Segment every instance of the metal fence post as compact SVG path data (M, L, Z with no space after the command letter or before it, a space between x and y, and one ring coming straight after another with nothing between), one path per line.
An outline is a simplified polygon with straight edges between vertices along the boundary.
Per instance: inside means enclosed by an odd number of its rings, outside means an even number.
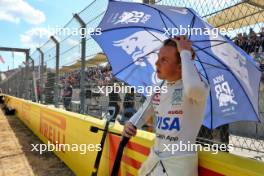
M19 68L18 74L16 78L17 86L17 91L16 89L17 95L20 99L21 97L21 92L20 87L21 89L22 75L22 69L20 65L19 67L18 70Z
M30 94L29 89L29 85L30 81L29 78L30 80L29 72L30 74L29 69L29 56L30 58L29 53L30 50L29 49L25 52L26 54L26 63L25 61L26 69L26 75L25 73L26 77L25 75L26 79L25 78L26 82L25 85L26 97L24 98L29 99Z
M31 101L35 101L35 103L37 99L34 97L36 97L35 88L34 84L35 86L34 73L35 75L34 70L35 64L33 59L30 57L29 56L30 62L29 66L30 65L29 69L30 67L29 71L30 69L29 75L32 76L32 81L29 83L31 83L30 85L31 87L30 86L31 95L30 93L31 99Z
M84 21L82 20L78 14L74 14L74 18L78 21L81 27L82 32L81 39L81 63L80 80L80 110L79 110L82 115L84 113L85 103L85 66L86 48L86 34L84 30L86 30L86 25Z
M59 99L59 58L60 60L59 56L60 58L59 52L60 54L60 45L57 39L53 36L50 37L52 41L56 44L56 68L55 83L54 98L55 107L58 107Z
M43 78L44 70L44 55L43 51L39 48L37 48L37 49L40 54L41 59L40 68L40 86L39 84L40 88L41 92L40 90L40 97L39 95L40 99L40 102L43 103L43 98L42 94L44 90L44 82Z
M23 65L21 65L20 68L20 75L19 88L20 86L19 93L19 98L22 98L23 92Z

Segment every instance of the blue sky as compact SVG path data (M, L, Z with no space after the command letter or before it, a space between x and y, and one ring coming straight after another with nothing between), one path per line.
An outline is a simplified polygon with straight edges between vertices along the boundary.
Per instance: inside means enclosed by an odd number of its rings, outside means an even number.
M0 0L0 47L30 48L34 48L32 46L41 45L48 40L45 37L40 39L36 35L36 31L43 30L47 29L49 27L53 28L57 26L62 27L72 18L72 14L80 12L82 10L94 0ZM24 54L14 53L14 66L13 63L13 56L11 52L6 52L0 51L0 55L5 59L6 63L4 64L0 64L0 71L5 71L9 68L9 69L16 68L21 65L25 58ZM129 0L132 1L139 2L142 0ZM31 53L35 50L31 49ZM105 0L97 0L100 1L107 1Z
M39 28L41 29L43 28L59 26L64 26L71 18L73 13L79 12L89 4L93 1L91 0L31 0L0 0L0 47L6 47L29 48L37 42L33 35L29 31L33 31ZM0 56L1 54L6 61L6 64L0 64L0 71L7 70L9 64L9 69L13 69L12 53L8 52L4 52L0 51ZM14 53L15 63L15 67L21 64L24 59L25 59L23 54ZM39 41L40 45L43 41Z

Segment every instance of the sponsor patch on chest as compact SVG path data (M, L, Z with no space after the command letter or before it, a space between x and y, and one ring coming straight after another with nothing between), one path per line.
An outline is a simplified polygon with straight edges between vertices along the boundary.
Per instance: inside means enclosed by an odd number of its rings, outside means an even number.
M156 128L164 130L172 131L173 130L180 131L180 121L178 117L164 117L158 116L157 119L157 124Z
M171 104L173 105L177 105L181 104L183 100L183 96L182 89L175 89L172 95L171 100Z

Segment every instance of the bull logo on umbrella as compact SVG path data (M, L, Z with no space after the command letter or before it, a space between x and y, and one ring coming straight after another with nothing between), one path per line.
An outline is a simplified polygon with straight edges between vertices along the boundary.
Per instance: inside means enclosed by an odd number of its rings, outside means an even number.
M113 41L113 45L119 47L121 47L127 54L131 56L135 65L140 65L138 66L146 67L147 66L145 62L147 59L153 68L155 68L155 64L156 60L152 59L148 58L153 56L150 54L154 52L153 51L158 49L162 46L162 42L161 41L165 40L167 37L163 34L157 32L139 31L123 39L117 41ZM146 40L146 36L149 36L148 40Z
M113 45L119 47L129 55L132 57L134 64L142 67L146 67L148 62L155 71L155 63L157 59L157 53L152 51L158 50L162 45L162 41L168 38L163 34L157 32L139 31L127 37L117 41L113 41ZM156 72L153 71L151 78L153 84L156 84L162 81L157 78ZM148 40L144 38L149 35Z

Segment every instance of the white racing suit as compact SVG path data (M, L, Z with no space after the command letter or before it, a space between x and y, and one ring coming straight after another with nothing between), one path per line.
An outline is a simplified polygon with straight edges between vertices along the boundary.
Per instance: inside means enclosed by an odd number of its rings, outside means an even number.
M182 79L174 83L165 82L162 86L167 86L167 93L156 94L148 98L138 112L128 120L138 128L141 128L144 123L153 115L157 118L156 123L156 138L155 143L147 160L142 165L138 174L143 176L148 175L160 176L164 175L171 176L198 176L198 159L196 151L189 149L184 149L184 146L189 147L196 142L195 141L203 120L206 102L209 91L208 85L201 78L192 60L191 52L185 50L180 53L182 66Z

